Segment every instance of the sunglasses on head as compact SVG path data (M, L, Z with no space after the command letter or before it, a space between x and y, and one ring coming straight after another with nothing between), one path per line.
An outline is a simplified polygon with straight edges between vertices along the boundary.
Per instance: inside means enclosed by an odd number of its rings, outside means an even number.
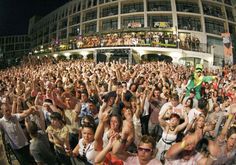
M146 148L138 147L138 151L151 152L152 150L153 149Z

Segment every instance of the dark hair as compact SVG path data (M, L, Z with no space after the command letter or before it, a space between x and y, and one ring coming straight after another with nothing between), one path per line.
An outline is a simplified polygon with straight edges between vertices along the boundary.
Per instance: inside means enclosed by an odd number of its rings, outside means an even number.
M56 112L52 112L50 116L51 119L57 119L61 121L64 121L62 119L62 115L60 113Z
M188 98L186 101L186 103L189 99L190 101L190 107L192 110L193 106L193 99L192 98Z
M97 103L97 99L92 96L88 98L88 102L93 104L96 105Z
M140 141L140 143L151 143L152 147L152 149L155 149L156 145L156 141L154 140L152 136L144 135L143 135Z
M33 136L36 136L38 132L38 128L37 124L33 121L30 121L26 124L28 125L27 128L28 133Z
M96 130L96 126L90 123L85 123L82 125L82 129L87 128L91 129L93 132L94 134Z
M176 100L174 101L179 101L179 97L178 94L174 93L171 95L171 99Z
M175 113L172 113L170 116L170 120L172 118L177 118L180 122L180 118L181 119L179 115Z
M236 134L236 127L232 127L228 130L227 135L227 140L232 134Z
M198 100L198 108L201 109L205 109L207 105L207 100L203 98L202 98Z
M84 127L82 126L86 124L93 125L95 128L96 126L96 124L94 118L90 115L85 115L81 120L81 126ZM84 120L88 120L88 122L84 123Z

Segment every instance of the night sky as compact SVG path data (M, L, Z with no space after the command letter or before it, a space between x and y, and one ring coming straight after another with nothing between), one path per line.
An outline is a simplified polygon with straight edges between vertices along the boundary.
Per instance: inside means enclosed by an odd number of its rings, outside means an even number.
M55 9L61 6L70 0L0 0L0 36L9 35L23 34L27 34L28 30L28 23L30 18L35 15L41 15L43 16L49 13Z

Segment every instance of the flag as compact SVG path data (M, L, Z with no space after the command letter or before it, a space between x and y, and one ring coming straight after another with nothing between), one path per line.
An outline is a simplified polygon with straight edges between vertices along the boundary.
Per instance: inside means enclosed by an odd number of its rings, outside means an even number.
M227 32L225 33L221 33L221 35L223 39L224 51L224 55L225 57L229 57L233 55L232 48L232 44L230 34L231 33Z

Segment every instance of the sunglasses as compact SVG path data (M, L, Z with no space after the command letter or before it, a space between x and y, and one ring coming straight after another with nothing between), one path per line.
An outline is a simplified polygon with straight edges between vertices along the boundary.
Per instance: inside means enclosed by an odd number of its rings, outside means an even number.
M146 148L138 147L138 151L140 152L143 151L147 153L152 151L152 149Z

